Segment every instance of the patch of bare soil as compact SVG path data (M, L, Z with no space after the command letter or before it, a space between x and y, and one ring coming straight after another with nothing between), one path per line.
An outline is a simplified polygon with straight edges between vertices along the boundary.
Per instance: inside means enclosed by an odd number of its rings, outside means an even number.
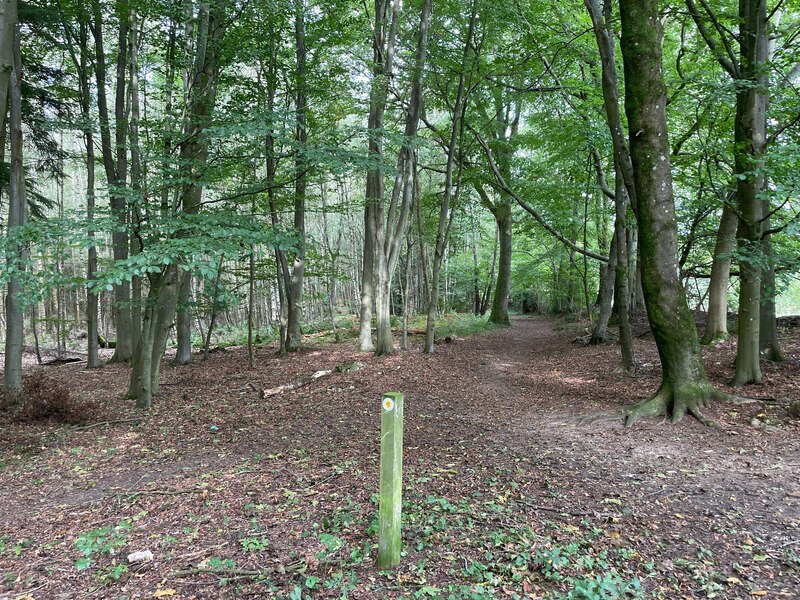
M245 349L230 349L185 367L163 366L161 392L151 412L138 416L122 397L129 371L121 364L88 371L72 363L46 369L80 395L104 398L107 422L74 427L54 424L5 424L0 439L0 598L435 598L798 598L800 593L800 425L787 414L788 402L800 399L800 338L797 328L783 331L788 362L764 365L765 383L744 391L764 401L740 406L715 405L707 412L720 426L710 429L689 418L676 425L647 420L625 430L620 419L585 422L581 417L630 404L656 391L659 375L658 356L646 329L636 340L639 371L633 376L614 374L619 352L614 344L590 347L576 341L581 327L542 318L519 318L513 326L439 346L432 357L416 351L378 358L357 353L351 344L313 345L299 353L279 358L270 346L258 350L256 369L248 369ZM380 573L375 568L380 393L397 390L405 393L404 558L394 573ZM722 387L731 378L734 342L706 351L711 380ZM355 361L364 363L362 370L339 372L263 399L261 392ZM128 553L150 550L153 560L131 564Z

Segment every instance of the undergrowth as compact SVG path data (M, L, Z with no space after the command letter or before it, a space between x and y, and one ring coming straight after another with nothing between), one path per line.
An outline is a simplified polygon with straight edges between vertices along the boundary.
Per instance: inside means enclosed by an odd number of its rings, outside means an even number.
M81 424L98 418L103 411L99 400L74 396L63 382L40 372L35 372L24 377L22 391L16 394L0 391L0 418L15 422L30 422L51 420L56 422L68 424Z

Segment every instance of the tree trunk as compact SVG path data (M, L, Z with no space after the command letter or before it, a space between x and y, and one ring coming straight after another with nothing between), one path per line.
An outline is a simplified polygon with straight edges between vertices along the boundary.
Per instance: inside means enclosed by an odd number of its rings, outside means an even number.
M361 352L368 352L374 350L372 334L372 323L374 288L375 240L374 226L375 220L371 214L374 209L373 196L376 192L370 173L367 174L367 202L364 213L364 238L360 298L360 323L358 347Z
M629 199L620 169L617 167L615 189L615 237L619 240L615 248L611 252L616 251L615 282L615 306L617 314L621 355L620 370L630 373L635 371L635 358L629 306L629 250L627 242L628 236L628 213Z
M367 173L365 211L364 247L363 255L359 345L360 351L370 351L373 347L371 328L372 312L381 313L380 302L386 304L383 318L388 321L388 297L379 299L381 284L374 290L374 280L380 269L379 256L383 251L378 229L383 220L384 181L382 168L383 152L383 127L389 81L391 77L399 7L397 0L376 0L373 34L373 65L368 122L368 155L371 165Z
M702 340L702 344L712 344L728 338L727 322L728 316L728 291L730 275L731 253L734 248L738 218L735 211L726 203L723 209L717 234L713 257L709 285L709 301L705 331Z
M211 314L207 331L203 347L203 360L207 360L210 350L211 337L216 322L218 311L218 303L217 299L219 294L219 287L223 272L222 262L222 258L220 258L214 284L213 291Z
M741 23L740 42L741 85L737 86L734 153L737 188L736 196L739 215L737 242L740 256L739 265L740 276L736 366L732 384L737 386L761 382L760 349L761 273L759 256L761 241L762 194L765 184L763 155L765 150L768 71L766 63L768 47L765 0L739 0L739 15Z
M95 192L96 173L95 168L95 153L93 129L91 125L91 92L89 82L89 66L90 58L88 44L88 27L86 15L82 10L79 16L77 39L71 35L66 23L64 27L70 47L70 54L78 76L81 116L84 121L83 125L86 150L87 188L86 192L88 233L89 238L93 240L95 234L93 222L96 203ZM86 312L87 332L87 368L96 368L100 366L99 349L98 296L91 286L87 286L86 294L87 304ZM96 279L97 267L97 247L92 243L88 249L87 266L87 281L91 282ZM79 53L75 53L73 44L77 46Z
M13 64L13 52L12 48L14 33L17 22L17 0L0 0L0 131L5 132L6 128L6 117L8 113L8 104L10 88L10 81Z
M255 312L255 296L256 258L256 247L251 243L248 255L248 297L247 320L247 336L248 358L248 364L251 369L255 367L254 352L254 334ZM256 209L255 198L251 199L251 213L255 216Z
M615 39L613 28L612 7L612 0L603 0L602 9L598 0L583 0L590 16L601 60L602 78L602 87L605 111L614 151L615 163L622 176L629 200L636 211L637 196L630 149L625 139L621 116L616 62Z
M190 215L199 213L202 201L203 183L208 157L208 140L204 133L210 122L216 102L216 84L219 73L220 43L224 29L224 0L217 0L213 6L201 3L196 45L196 55L188 92L188 103L184 128L184 139L180 149L181 169L189 170L184 179L191 182L184 185L181 191L181 208L184 213ZM192 359L190 301L193 278L191 272L182 278L177 304L177 332L178 346L173 364L182 365L190 363Z
M462 129L462 119L466 99L465 90L468 57L472 46L472 39L477 17L477 1L473 0L468 28L462 56L462 66L459 76L456 99L453 112L449 143L447 149L447 161L445 173L444 192L441 204L434 253L430 294L428 300L426 330L423 352L429 354L434 353L435 327L439 296L439 282L442 263L448 242L455 208L450 206L458 201L461 183L461 161L459 161L459 170L454 192L453 172L460 133ZM421 23L426 23L429 19L431 7L431 0L426 0ZM421 78L421 65L417 66ZM422 45L422 33L419 44Z
M618 255L617 249L618 239L616 229L610 245L608 264L600 263L601 273L605 274L600 278L599 295L599 304L600 308L597 321L591 335L589 342L590 345L598 345L604 342L606 338L608 324L611 316L614 303L616 275Z
M504 199L496 209L494 214L497 226L499 242L499 248L496 285L489 318L489 322L501 325L511 325L508 313L512 254L512 239L513 219L510 199Z
M775 298L776 294L775 275L775 268L772 255L771 235L765 235L762 241L761 249L768 267L762 270L761 283L760 324L760 349L762 358L772 361L780 362L786 359L781 349L777 329ZM764 214L768 215L771 209L770 203L764 200L763 205ZM767 216L762 225L765 231L770 229L770 221Z
M631 408L628 412L628 425L641 416L668 415L674 423L688 412L705 421L701 413L714 393L707 379L693 318L688 306L678 274L677 232L666 121L666 95L662 67L662 29L657 0L621 0L622 48L625 78L625 102L635 186L638 196L639 253L647 314L656 342L662 366L662 381L656 396Z
M389 81L391 77L399 7L398 0L376 0L373 33L373 65L368 122L368 156L371 164L367 172L364 224L364 242L361 286L359 351L370 351L373 347L371 328L373 307L378 315L384 310L383 319L388 320L388 297L379 299L381 284L374 290L374 280L381 270L379 256L383 251L379 228L383 227L384 176L382 167L383 155L383 128ZM383 267L385 277L387 266ZM382 310L380 302L385 304Z
M295 161L294 227L296 232L300 237L298 252L292 265L291 278L287 292L287 306L288 310L286 350L290 352L298 351L302 344L302 292L305 262L305 208L308 165L303 157L308 136L307 127L307 106L305 85L306 69L305 23L304 16L305 6L303 0L295 0L296 87L295 113L296 117L296 139L299 146Z
M212 113L216 97L216 82L219 72L220 43L224 32L224 0L218 0L211 8L206 4L201 6L200 26L198 33L195 59L184 131L185 135L180 151L182 179L185 183L180 192L181 209L186 213L192 214L198 212L201 204L203 185L204 173L208 155L208 141L203 134ZM134 358L128 396L136 399L138 408L146 409L151 405L153 396L158 392L161 361L164 354L169 331L172 326L185 278L191 276L172 263L160 273L150 278L150 289L145 304L142 322L142 331Z
M631 259L636 249L629 242L630 229L627 225L627 210L630 202L636 210L637 192L630 149L625 139L621 116L616 61L616 45L613 25L612 4L611 0L604 0L602 8L597 0L585 0L585 5L590 15L601 60L603 98L607 123L611 134L615 160L615 189L614 193L615 211L615 237L618 243L610 250L608 273L612 273L612 260L614 267L614 310L618 317L621 353L621 369L632 373L635 367L630 320L632 311L629 303L631 268L633 263L632 274L636 274L635 261Z
M175 312L183 271L176 266L170 265L161 273L150 277L150 287L144 308L142 324L142 330L132 363L131 377L127 396L136 400L136 408L147 409L151 406L153 397L158 391L158 387L161 359L164 354L167 339Z
M20 50L20 34L16 16L16 2L6 3L6 17L12 24L13 34L10 39L5 39L0 43L12 46L12 67L8 83L10 99L10 116L9 129L11 160L10 168L7 234L10 239L14 239L14 244L10 247L7 262L10 270L15 269L22 274L25 270L26 254L24 243L21 238L15 239L26 222L26 208L23 159L22 108L21 92L22 84L22 72ZM20 277L11 277L8 282L5 303L6 331L3 382L4 392L15 394L22 391L22 359L24 348L24 323Z
M171 361L173 365L186 365L192 362L193 354L193 346L191 340L192 302L192 286L194 278L190 272L184 278L180 289L176 306L176 333L177 341L175 358Z
M140 92L139 79L139 64L138 55L140 43L139 36L139 29L140 25L135 7L130 10L130 59L129 63L130 79L130 121L128 129L130 150L130 169L131 187L134 193L131 198L131 224L132 230L129 236L129 254L138 255L142 249L139 238L136 234L138 231L146 190L145 174L143 170L139 132L140 117L141 115L139 97ZM131 330L131 345L134 350L138 344L138 338L141 332L141 276L135 276L131 279L130 294Z
M115 146L112 145L106 86L106 58L103 37L102 7L99 0L94 0L92 29L95 42L95 66L97 103L99 119L102 158L108 184L111 209L120 227L112 233L113 260L119 261L128 259L129 240L127 229L128 221L125 190L127 175L127 117L125 109L125 97L127 46L128 37L127 2L120 3L115 101ZM132 325L130 305L130 283L126 281L114 287L113 318L116 330L116 345L112 362L126 362L131 360L133 350L132 339Z

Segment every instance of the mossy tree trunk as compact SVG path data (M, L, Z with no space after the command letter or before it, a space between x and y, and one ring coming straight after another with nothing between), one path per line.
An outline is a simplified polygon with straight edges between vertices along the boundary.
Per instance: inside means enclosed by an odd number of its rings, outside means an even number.
M625 78L625 107L628 120L630 146L637 197L637 219L639 231L639 253L647 314L656 342L662 367L662 382L655 396L631 408L628 412L628 424L643 416L667 415L673 422L679 420L688 412L704 421L701 411L715 393L707 379L694 322L679 277L677 253L677 231L666 120L666 91L662 68L662 43L663 33L657 0L621 0L622 48Z

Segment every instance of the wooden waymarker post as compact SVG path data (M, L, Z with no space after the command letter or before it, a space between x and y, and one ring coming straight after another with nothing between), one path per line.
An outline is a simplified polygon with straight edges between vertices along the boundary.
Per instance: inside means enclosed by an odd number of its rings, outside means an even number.
M402 471L403 443L403 394L396 392L383 393L381 404L381 441L379 507L379 543L377 564L380 570L392 569L400 563L401 539Z

